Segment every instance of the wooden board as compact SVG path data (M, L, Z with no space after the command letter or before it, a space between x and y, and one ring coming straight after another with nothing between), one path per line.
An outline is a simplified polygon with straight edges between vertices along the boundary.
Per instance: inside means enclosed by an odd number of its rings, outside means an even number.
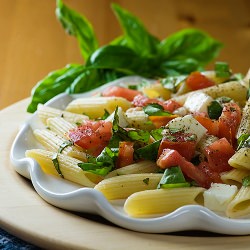
M120 228L106 221L100 217L95 215L72 213L59 209L48 204L37 195L29 181L16 173L9 159L10 148L14 138L20 126L30 116L25 111L28 101L26 99L0 111L0 133L1 137L0 152L0 227L17 236L27 241L44 248L55 249L95 249L108 250L117 249L121 250L134 249L155 249L190 250L199 249L210 250L211 248L220 249L249 249L250 236L239 237L218 235L204 232L184 232L173 234L148 234L135 232Z

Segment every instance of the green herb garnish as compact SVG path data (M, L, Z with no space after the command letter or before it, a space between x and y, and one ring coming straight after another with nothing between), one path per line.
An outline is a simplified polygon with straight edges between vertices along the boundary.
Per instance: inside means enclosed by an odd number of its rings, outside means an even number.
M68 141L63 142L60 146L58 150L58 153L62 153L62 152L66 147L74 145L74 142L70 140L66 140Z
M215 72L217 77L228 78L230 77L232 73L231 73L228 63L224 62L216 62L215 65Z
M155 103L151 103L151 104L146 105L148 106L143 107L144 112L149 116L169 116L173 115L171 113L164 110L163 106L162 106L159 104Z
M143 178L143 182L147 185L149 184L149 178L145 178L144 180Z
M245 187L250 186L250 176L247 176L243 178L242 181L242 185Z
M243 134L237 139L237 143L238 147L237 145L237 150L238 150L245 147L250 148L250 134Z
M185 179L180 167L179 166L175 166L175 167L168 168L165 170L163 175L159 183L157 188L173 188L182 187L186 187L190 186L190 182L189 184Z
M164 78L170 76L186 75L194 71L202 69L217 56L222 46L222 44L211 37L203 31L196 29L185 29L177 32L161 40L150 34L139 19L129 12L117 4L112 4L112 9L116 16L123 30L123 34L104 46L100 47L93 28L91 24L87 18L64 4L62 0L57 0L56 15L62 26L68 34L75 36L78 42L85 64L70 64L63 68L52 72L47 76L36 84L32 91L32 99L27 109L28 112L35 112L37 108L38 103L44 103L58 94L63 92L72 93L82 93L98 87L106 83L124 76L131 75L138 75L149 78ZM175 90L179 80L174 83L166 83L166 85Z
M60 169L60 165L58 159L58 155L56 152L52 157L52 161L55 168L59 175L63 178L64 178L64 177Z
M218 101L214 100L215 101L212 101L210 105L207 107L208 111L208 114L211 119L218 119L220 116L222 112L223 108L222 106Z

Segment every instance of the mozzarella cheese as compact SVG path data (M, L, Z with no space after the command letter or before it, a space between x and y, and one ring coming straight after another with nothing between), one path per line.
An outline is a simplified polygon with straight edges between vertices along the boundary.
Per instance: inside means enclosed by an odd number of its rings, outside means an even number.
M202 137L206 134L207 129L200 124L192 115L187 115L183 117L178 117L170 121L168 124L169 129L173 131L173 130L182 131L185 133L189 133L194 134L197 136L197 142L199 142Z
M210 209L211 210L219 212L225 212L226 209L228 205L232 200L234 198L238 191L237 186L217 183L212 183L210 188L204 192L204 206Z
M207 113L207 108L213 100L213 98L206 94L201 92L196 92L194 93L189 95L186 100L184 104L184 107L188 109L191 112L202 112Z

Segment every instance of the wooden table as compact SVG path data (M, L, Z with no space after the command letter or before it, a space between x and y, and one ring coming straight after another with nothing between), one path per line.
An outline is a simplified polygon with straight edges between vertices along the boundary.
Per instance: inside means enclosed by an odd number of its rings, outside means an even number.
M116 2L137 16L151 33L162 39L179 30L188 27L201 29L207 32L213 37L222 42L224 46L217 60L227 61L234 72L241 72L245 74L250 66L249 62L250 54L250 21L249 16L250 0L223 0L217 1L193 0L189 1L185 0L111 0L63 0L67 5L86 16L93 26L100 45L107 44L122 33L121 29L115 16L111 9L111 3ZM31 89L37 82L45 77L50 71L62 68L69 63L83 63L79 48L75 38L66 34L55 16L56 0L44 0L40 1L28 0L0 0L0 56L0 109L5 107L30 95Z
M225 236L202 232L184 232L173 234L148 234L135 232L120 228L112 224L97 216L86 214L78 214L69 212L53 207L40 198L31 185L30 181L16 173L9 159L10 148L14 138L20 126L29 116L25 111L28 102L27 98L1 111L0 112L0 134L1 138L0 151L0 227L17 236L29 242L44 248L55 249L91 249L110 250L114 249L125 250L141 249L145 250L150 249L166 249L179 250L212 249L249 249L250 236Z

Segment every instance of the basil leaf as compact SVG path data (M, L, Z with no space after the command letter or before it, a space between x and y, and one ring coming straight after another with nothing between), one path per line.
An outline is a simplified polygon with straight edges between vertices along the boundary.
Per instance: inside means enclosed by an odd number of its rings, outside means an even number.
M222 46L222 44L214 39L204 32L200 30L196 29L184 29L168 37L160 43L159 48L159 52L161 55L163 60L168 61L175 61L176 63L181 62L185 59L192 59L189 62L189 68L194 68L200 66L204 66L211 61L218 55L219 51ZM193 66L191 67L191 63Z
M243 178L242 181L242 185L245 187L250 186L250 176L247 176Z
M52 157L52 161L55 168L59 175L63 178L64 178L64 177L60 169L60 165L58 159L58 155L56 152Z
M177 87L185 80L187 76L183 75L179 75L181 76L170 76L163 79L161 79L161 83L164 87L164 88L168 89L174 93L178 92L177 91Z
M153 104L148 104L147 106L143 107L144 112L148 115L151 116L171 116L172 114L170 112L164 111L164 109L161 105L156 103L151 103Z
M86 65L88 68L101 69L115 69L116 71L120 71L125 73L128 74L138 74L139 72L143 72L143 71L142 67L144 63L142 59L132 50L129 48L118 45L108 45L100 48L95 51L91 56L88 61Z
M213 101L212 101L210 105L207 107L208 111L208 114L211 119L218 119L220 116L222 112L223 108L220 103L215 100Z
M155 141L157 142L154 142L145 146L135 150L136 157L139 159L149 160L154 161L156 161L158 154L158 150L160 145L160 141Z
M31 113L35 112L39 103L44 103L46 102L58 94L59 94L65 91L75 79L78 76L82 73L84 69L84 65L70 64L72 65L68 65L64 68L55 71L50 73L42 80L37 83L32 90L32 99L27 109L27 111Z
M159 129L152 130L150 133L153 138L157 141L162 139L163 138L163 134L162 133L164 129L165 128L157 128Z
M179 166L177 166L175 167L167 168L164 172L162 177L159 183L157 188L165 188L180 187L184 187L189 186L191 185L187 182L186 181L184 176Z
M237 140L237 145L238 143L237 150L239 150L241 148L246 147L250 148L250 134L242 134Z
M150 34L146 29L139 19L126 10L122 8L117 4L112 3L112 8L116 15L122 27L125 34L124 33L123 43L125 37L126 41L126 46L127 46L132 49L137 53L142 56L154 55L157 51L157 45L159 44L159 40Z
M82 170L87 171L100 175L104 176L114 169L116 158L117 160L118 150L119 149L111 149L107 147L105 147L101 154L95 158L96 157L91 157L89 158L87 163L79 163L78 165Z
M231 75L231 73L228 63L224 62L216 62L215 65L215 69L216 77L229 78Z
M76 37L80 46L81 53L84 59L86 60L98 47L98 43L91 24L90 23L86 18L75 11L69 8L64 4L62 0L57 0L56 16L61 23L66 32Z
M70 140L66 140L68 141L63 142L60 146L58 150L58 153L62 153L62 152L66 147L74 145L74 142Z

